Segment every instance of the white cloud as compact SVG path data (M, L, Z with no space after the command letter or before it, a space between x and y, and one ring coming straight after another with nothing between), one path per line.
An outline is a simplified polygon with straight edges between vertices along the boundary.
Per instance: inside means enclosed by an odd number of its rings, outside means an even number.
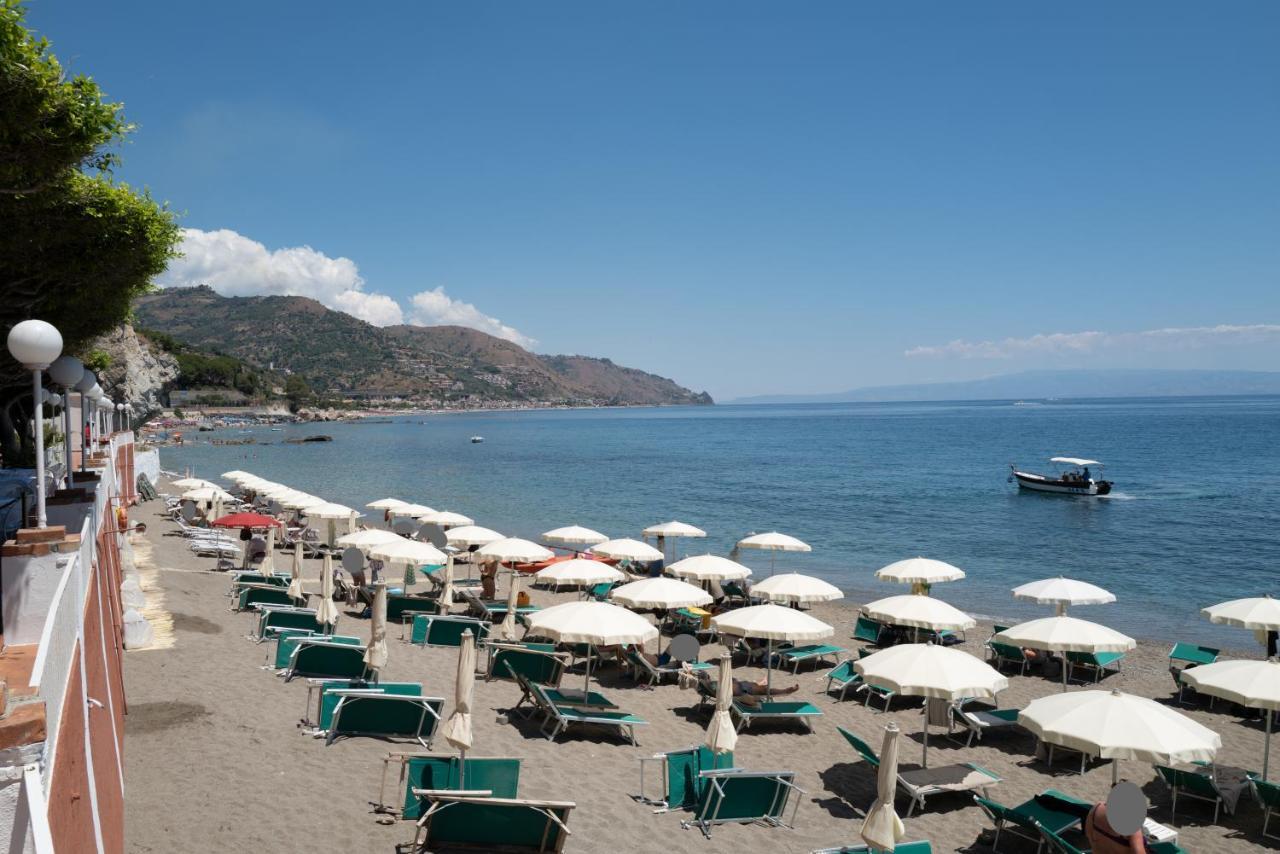
M946 344L914 347L905 351L905 356L913 358L1011 359L1030 356L1093 355L1115 350L1167 351L1196 349L1225 344L1253 344L1280 340L1280 324L1251 324L1159 329L1116 333L1096 331L1039 334L1028 337L978 341L954 340Z
M512 342L524 348L531 348L537 344L536 340L503 323L498 319L485 314L471 304L449 297L442 286L432 290L419 292L411 298L410 323L423 326L440 325L457 325L472 328Z
M364 291L364 282L354 261L345 257L333 258L308 246L269 250L261 243L228 229L210 231L183 229L182 258L174 259L157 283L163 287L206 284L224 296L289 295L310 297L333 309L345 312L375 325L383 326L403 323L403 311L390 296Z

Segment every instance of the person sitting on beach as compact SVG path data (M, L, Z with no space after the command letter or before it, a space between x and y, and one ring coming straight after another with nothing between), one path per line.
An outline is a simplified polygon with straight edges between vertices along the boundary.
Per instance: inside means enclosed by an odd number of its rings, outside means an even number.
M1093 854L1145 854L1149 851L1142 832L1142 823L1147 801L1136 785L1125 781L1113 788L1105 803L1097 803L1090 810L1083 823L1083 829ZM1116 830L1111 821L1122 826L1135 827L1131 833L1124 833ZM1112 819L1107 818L1109 806L1113 815ZM1126 816L1126 812L1134 814Z

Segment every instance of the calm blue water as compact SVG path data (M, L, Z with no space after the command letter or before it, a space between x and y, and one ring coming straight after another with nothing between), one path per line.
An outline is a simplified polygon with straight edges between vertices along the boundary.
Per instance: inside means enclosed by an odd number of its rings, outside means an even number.
M388 495L463 512L508 535L535 538L541 531L576 522L615 536L637 536L645 525L675 517L707 529L709 539L681 544L682 552L725 552L746 532L776 530L799 536L815 548L811 554L778 556L778 567L824 576L860 600L906 591L874 580L874 570L897 559L924 554L965 568L967 580L937 587L935 594L977 614L1014 618L1048 613L1048 609L1012 601L1008 591L1018 583L1060 573L1101 584L1117 594L1119 603L1074 611L1140 637L1251 645L1251 633L1208 625L1197 609L1233 597L1276 592L1280 539L1280 398L1065 402L1023 407L1000 403L790 405L429 415L352 424L301 425L280 432L251 428L261 445L232 447L204 444L216 434L187 434L201 444L161 451L163 466L212 476L237 467L355 507ZM1103 459L1117 492L1106 500L1023 494L1006 481L1010 461L1040 471L1056 453ZM289 446L283 437L329 433L334 443ZM747 552L745 562L767 574L769 557Z

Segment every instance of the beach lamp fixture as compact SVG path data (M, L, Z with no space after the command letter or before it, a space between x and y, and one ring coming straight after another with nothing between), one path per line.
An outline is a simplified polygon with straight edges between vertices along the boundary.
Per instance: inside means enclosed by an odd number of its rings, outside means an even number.
M79 379L70 387L80 393L81 401L81 422L79 428L82 450L81 465L83 471L87 466L88 447L83 437L88 423L88 392L97 382L96 377L91 370L85 367Z
M63 343L62 336L54 326L44 321L33 319L18 323L11 328L7 338L7 345L10 355L32 373L34 434L36 456L37 514L37 524L40 529L47 526L45 485L44 480L44 452L41 372L50 367L61 354Z

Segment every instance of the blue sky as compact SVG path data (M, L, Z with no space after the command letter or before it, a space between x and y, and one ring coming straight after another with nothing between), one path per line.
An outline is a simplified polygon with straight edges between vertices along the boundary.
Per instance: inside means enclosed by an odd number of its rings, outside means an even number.
M755 393L835 391L865 385L975 377L1032 367L1280 367L1280 3L1195 3L483 3L156 2L35 0L28 16L71 69L92 74L139 125L119 175L183 210L189 258L165 277L171 285L206 279L226 293L303 292L378 322L465 322L548 351L608 356L724 398Z

